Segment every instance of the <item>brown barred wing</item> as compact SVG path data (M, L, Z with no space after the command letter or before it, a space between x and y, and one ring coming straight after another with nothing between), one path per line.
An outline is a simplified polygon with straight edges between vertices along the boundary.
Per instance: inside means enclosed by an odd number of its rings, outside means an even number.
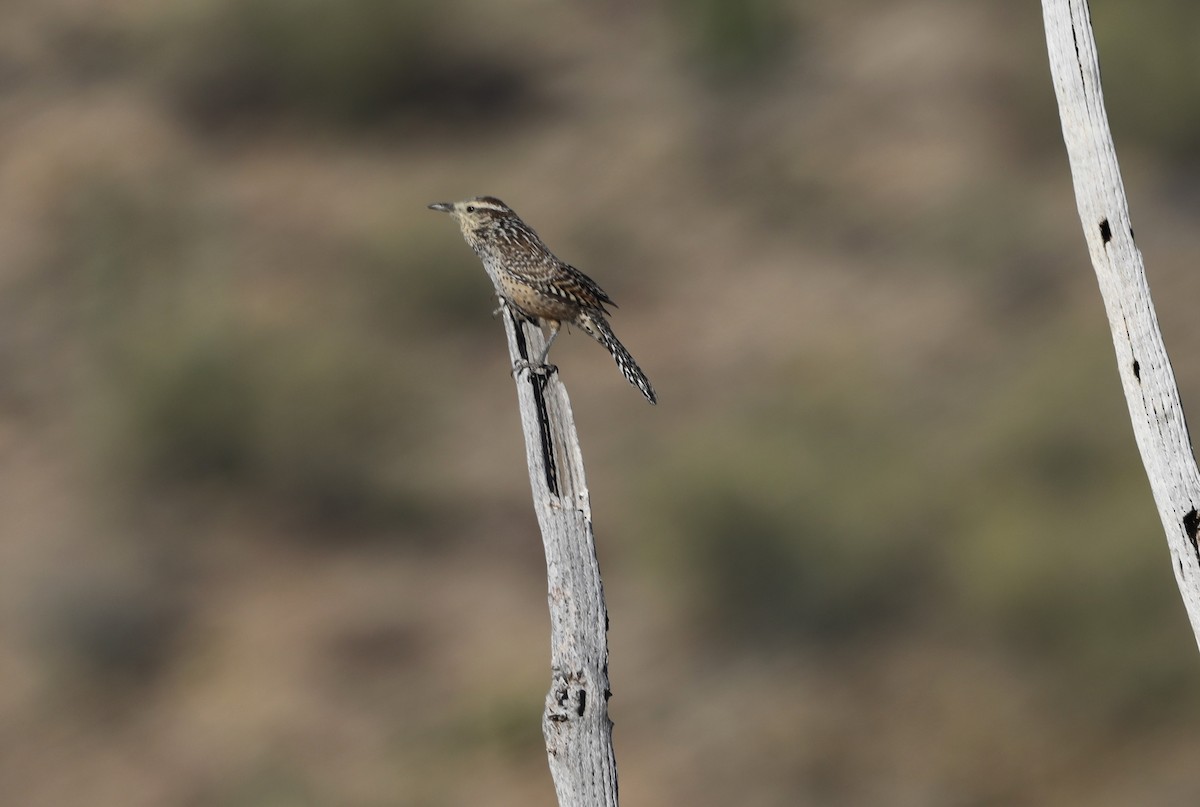
M600 286L588 276L571 265L565 263L560 265L561 276L558 282L573 293L583 307L597 309L608 313L607 306L619 307Z

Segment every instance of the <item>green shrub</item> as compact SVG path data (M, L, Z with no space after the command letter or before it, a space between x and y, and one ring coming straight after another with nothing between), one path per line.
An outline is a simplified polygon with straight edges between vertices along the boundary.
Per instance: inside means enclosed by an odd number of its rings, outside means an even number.
M196 335L151 356L125 358L133 366L133 374L125 378L118 393L121 407L128 419L125 432L148 481L187 482L203 479L240 483L255 462L253 443L256 413L253 366L247 362L243 346L235 335Z
M1106 4L1093 14L1107 106L1118 146L1129 140L1144 149L1195 165L1200 164L1200 40L1200 7L1189 0L1152 0L1136 4Z
M658 497L670 551L679 557L671 564L688 572L687 588L697 623L725 638L747 640L764 647L793 645L798 641L834 642L858 637L907 619L928 596L937 574L927 548L936 515L929 500L912 496L921 458L906 454L900 431L889 415L852 383L828 385L820 394L808 389L805 402L787 395L766 405L753 406L722 429L701 427L683 437L686 447L678 452L680 464L672 471L658 470L659 483L649 483Z
M1183 697L1186 682L1194 675L1195 651L1172 577L1162 533L1117 385L1111 347L1102 328L1087 329L1070 322L1063 331L1038 334L1030 361L1016 368L975 424L976 444L968 446L964 464L973 470L951 488L957 507L945 548L945 558L962 629L987 635L1042 666L1050 684L1089 713L1138 719L1161 714L1165 708L1200 706L1200 700Z
M398 232L391 228L366 242L356 252L354 260L363 267L362 282L374 291L368 303L369 315L386 331L407 330L406 337L411 338L415 330L434 327L447 333L485 334L498 339L502 333L500 323L489 316L496 306L496 298L490 281L474 255L463 244L451 226L435 238L424 231L419 237L410 232Z
M306 311L273 310L270 327L240 309L233 295L236 260L212 245L231 241L227 227L214 225L189 197L186 182L169 188L100 176L83 176L61 216L59 248L49 267L68 279L65 308L74 313L73 328L87 353L87 372L80 375L79 399L100 468L127 481L128 494L135 498L182 488L198 488L254 497L318 521L345 518L408 522L422 518L423 509L409 489L421 474L400 462L414 433L400 427L421 419L415 385L407 384L390 346L359 325L353 313L331 313L315 325Z
M43 581L34 603L34 628L37 644L59 682L102 703L113 695L143 693L166 669L180 645L190 612L168 572L143 555L119 570L109 557L76 569L64 570L54 579ZM112 546L119 552L119 541Z
M778 60L789 40L790 21L780 0L674 0L677 19L697 68L711 79L725 81L746 78L759 74Z
M167 29L168 60L165 72L171 100L191 119L208 126L282 116L349 126L369 125L405 116L427 122L431 119L487 119L501 116L527 100L527 86L517 68L462 40L461 32L448 22L445 0L214 0L199 7L192 15L174 17Z

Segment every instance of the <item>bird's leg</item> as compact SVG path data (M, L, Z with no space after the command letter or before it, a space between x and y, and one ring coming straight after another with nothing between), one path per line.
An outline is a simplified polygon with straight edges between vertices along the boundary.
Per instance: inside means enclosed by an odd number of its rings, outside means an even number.
M549 320L548 323L550 330L550 334L540 355L537 362L538 365L546 366L545 361L548 355L550 348L560 332L561 326L561 322L554 320Z
M522 360L514 364L514 372L518 372L523 369L528 369L532 372L547 374L557 372L557 366L546 364L545 361L551 346L559 333L561 328L561 322L554 320L546 320L550 330L550 334L539 356L536 361Z

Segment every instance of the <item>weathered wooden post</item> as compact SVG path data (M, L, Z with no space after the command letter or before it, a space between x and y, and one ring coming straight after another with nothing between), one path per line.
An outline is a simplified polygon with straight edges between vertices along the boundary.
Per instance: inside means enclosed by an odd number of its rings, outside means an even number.
M617 807L617 769L612 747L612 725L606 708L610 694L607 666L607 614L594 541L589 498L580 449L568 395L556 372L529 369L529 359L540 355L544 342L543 331L501 304L515 378L534 504L546 554L551 625L551 683L543 716L543 728L550 767L560 807Z

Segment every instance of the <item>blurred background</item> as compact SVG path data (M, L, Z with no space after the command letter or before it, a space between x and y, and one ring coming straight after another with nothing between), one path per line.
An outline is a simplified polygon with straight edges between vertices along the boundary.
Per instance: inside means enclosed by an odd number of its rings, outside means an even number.
M622 794L629 805L1192 805L1200 801L1200 662L1120 392L1107 325L1075 210L1036 3L909 0L902 2L435 0L8 0L0 47L0 802L25 807L305 807L553 804L539 721L549 679L544 571L502 331L486 276L450 221L424 208L429 202L497 194L622 304L613 325L657 386L662 403L650 408L591 340L575 332L554 348L583 439L611 621L612 706ZM1200 7L1186 0L1092 3L1113 124L1140 244L1186 405L1200 407L1200 273Z

